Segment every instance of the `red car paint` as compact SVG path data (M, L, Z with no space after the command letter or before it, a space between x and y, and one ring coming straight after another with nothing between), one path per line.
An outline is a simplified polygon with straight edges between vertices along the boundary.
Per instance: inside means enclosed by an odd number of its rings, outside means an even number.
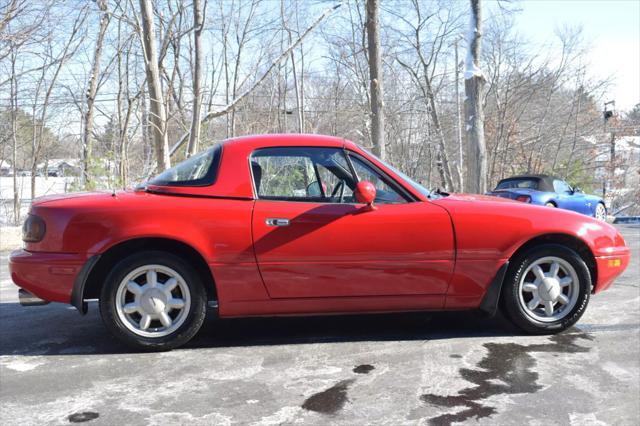
M196 187L149 186L150 192L84 193L41 198L33 202L31 212L45 220L47 230L43 241L25 244L25 249L13 252L9 260L13 282L44 300L69 303L75 279L90 256L106 253L119 244L136 239L152 237L178 241L194 249L209 266L218 299L220 316L231 316L477 308L498 271L518 249L534 238L552 234L572 237L585 243L595 260L594 293L606 289L629 263L630 253L621 235L610 225L570 211L540 207L493 197L456 194L432 200L420 193L389 168L351 142L339 138L307 135L262 135L225 141L217 178L212 185ZM334 147L352 151L372 162L416 199L413 203L376 205L315 203L259 200L255 195L249 158L256 149L287 146ZM266 217L288 218L291 225L285 228L267 228Z

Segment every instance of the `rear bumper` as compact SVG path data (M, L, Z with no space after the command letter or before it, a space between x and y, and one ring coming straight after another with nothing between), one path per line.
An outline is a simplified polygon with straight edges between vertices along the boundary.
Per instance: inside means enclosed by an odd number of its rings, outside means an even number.
M42 300L54 302L70 303L75 280L88 259L86 255L53 253L31 252L24 250L18 250L11 253L9 260L9 269L13 282L20 287Z
M610 255L596 257L597 275L597 280L592 293L598 293L609 288L617 277L626 269L630 261L630 253L629 249L625 247L626 250L618 250L618 253Z

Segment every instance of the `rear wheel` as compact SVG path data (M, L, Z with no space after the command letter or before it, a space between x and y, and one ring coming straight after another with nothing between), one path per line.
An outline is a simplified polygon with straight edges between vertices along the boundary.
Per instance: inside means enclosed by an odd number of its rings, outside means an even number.
M545 203L546 208L547 207L551 207L553 208L558 207L552 202L549 202Z
M180 258L168 253L156 251L146 251L132 255L117 263L107 278L101 293L100 309L103 320L108 329L117 337L129 345L144 350L169 350L184 344L192 338L200 328L204 320L206 311L206 294L198 275Z
M535 334L543 334L560 332L570 327L578 321L586 309L589 299L591 287L591 279L589 271L585 263L576 252L566 247L558 245L544 245L537 247L514 259L504 283L502 298L504 310L513 323L525 331Z

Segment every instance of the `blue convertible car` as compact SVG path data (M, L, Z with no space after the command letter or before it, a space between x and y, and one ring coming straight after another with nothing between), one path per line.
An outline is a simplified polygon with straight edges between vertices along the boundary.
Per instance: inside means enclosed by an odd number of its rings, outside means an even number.
M578 188L573 188L562 179L547 175L521 175L507 178L500 181L494 190L486 194L511 199L518 201L566 209L594 217L601 220L605 220L607 215L604 200L599 197L585 194Z

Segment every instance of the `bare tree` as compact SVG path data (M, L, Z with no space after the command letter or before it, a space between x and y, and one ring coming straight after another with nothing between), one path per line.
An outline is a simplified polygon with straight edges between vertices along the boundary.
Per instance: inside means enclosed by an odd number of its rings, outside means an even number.
M458 52L458 40L456 40L454 45L455 53L455 88L456 122L456 136L458 148L458 162L457 166L458 186L459 190L463 192L464 186L464 159L463 155L464 147L462 135L461 115L460 100L460 96L459 92L460 86L459 80L460 68Z
M610 139L602 136L600 104L606 80L594 79L585 63L583 45L578 31L562 30L544 47L518 37L510 12L501 7L485 24L481 22L479 1L471 2L473 15L466 66L460 69L454 48L469 16L469 3L413 0L348 1L328 25L319 25L335 9L331 7L318 18L310 15L318 2L258 0L207 2L203 0L97 0L78 6L72 2L5 0L0 6L0 96L0 158L12 161L18 170L31 168L32 193L35 197L39 163L48 158L83 159L83 175L64 178L69 187L92 173L91 186L122 185L144 179L154 170L168 166L171 154L178 162L219 137L293 130L338 135L370 148L375 140L385 139L380 145L386 160L426 185L457 191L472 184L475 192L482 191L480 184L525 171L558 173L591 191L602 171L597 160L601 147L610 146ZM96 7L95 25L89 27L76 10ZM88 167L90 158L115 159L115 167ZM78 51L87 54L86 75L79 73ZM479 139L484 132L486 151L478 160ZM462 80L467 94L463 119L460 112L462 105ZM311 49L315 49L311 62L303 56ZM24 179L16 177L18 193ZM12 101L12 83L18 92ZM105 15L111 23L103 28ZM11 52L16 62L12 72Z
M412 0L412 7L415 17L415 23L396 12L394 16L400 20L409 30L408 34L402 36L403 42L409 45L411 54L407 60L401 54L395 57L396 61L407 71L418 88L432 126L426 130L431 134L426 139L434 138L438 147L436 151L436 165L441 184L446 190L453 190L454 186L441 111L443 105L438 102L438 82L436 75L446 42L457 31L457 22L452 11L423 11L421 3L417 0ZM424 40L424 31L428 29L432 20L434 28L428 42ZM437 12L442 12L443 19Z
M469 32L467 36L468 50L466 59L465 80L465 114L467 145L467 171L465 181L465 192L474 193L484 193L487 188L486 174L487 164L484 134L484 122L483 101L485 78L479 66L481 50L482 24L481 0L471 0L471 14Z
M385 155L384 118L383 84L381 50L380 45L379 0L367 0L367 19L366 23L369 55L369 68L371 103L371 135L373 147L373 152L383 160Z
M87 17L87 8L85 7L79 11L59 54L54 53L53 41L50 35L45 37L47 43L40 75L37 79L36 98L32 110L32 133L31 156L31 198L36 198L36 187L37 165L40 160L44 146L44 130L47 124L50 101L53 96L60 75L67 62L77 51L84 39L81 35L81 28ZM40 88L44 88L45 92L41 102L37 102ZM47 75L51 68L53 71L51 75ZM39 107L40 113L35 114Z
M304 91L302 87L303 82L302 77L303 69L300 73L300 78L298 75L294 50L293 48L290 53L290 57L292 66L292 71L295 95L296 107L296 115L298 132L303 134L304 130L303 95ZM288 43L292 44L292 32L284 13L284 0L281 0L281 15L283 28L287 33L288 39ZM296 14L297 12L298 5L296 1ZM303 58L303 54L301 51L301 58Z
M150 112L150 122L152 129L152 133L155 146L157 166L161 171L170 167L170 161L167 130L167 119L159 70L158 65L158 59L154 25L153 6L151 0L139 0L141 13L142 24L140 33L145 62L145 66L149 96Z
M276 68L280 62L287 58L292 50L296 48L322 21L341 5L341 3L327 9L292 43L277 57L263 73L260 77L255 80L247 89L238 95L226 105L220 109L208 112L202 119L200 123L205 123L214 118L223 116L236 107L236 105L244 100L264 81L274 68ZM170 154L173 155L185 142L189 136L188 131L175 143L171 149Z
M11 122L12 148L13 186L13 219L15 224L18 224L20 220L20 207L21 203L20 194L18 188L18 180L17 163L18 159L17 155L18 149L18 125L17 121L18 105L18 83L16 75L17 47L13 44L10 51L10 66L11 71L10 78Z
M90 185L91 181L90 170L92 151L93 125L95 100L97 94L101 60L105 35L110 21L110 17L107 8L107 4L105 0L98 0L97 5L100 11L100 21L98 33L95 46L91 70L86 96L86 108L83 119L83 133L82 140L83 154L82 158L83 162L82 171L82 187Z
M194 36L194 45L193 84L193 102L192 121L190 135L187 150L187 156L194 155L197 151L200 134L200 120L202 101L202 92L201 87L202 69L201 71L202 63L201 38L203 27L203 10L200 0L193 0Z

